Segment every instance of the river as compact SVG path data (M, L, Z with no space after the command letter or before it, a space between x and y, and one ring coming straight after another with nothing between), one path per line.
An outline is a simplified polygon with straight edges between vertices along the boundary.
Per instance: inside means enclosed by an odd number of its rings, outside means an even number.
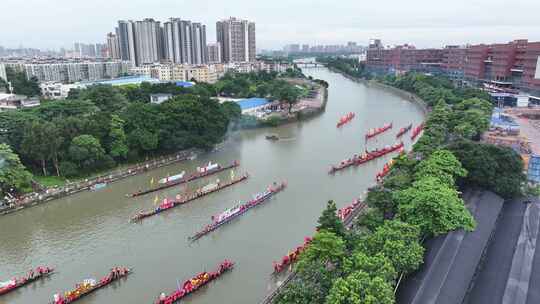
M96 192L86 192L31 208L0 218L0 282L38 265L52 265L59 271L51 277L0 297L0 304L49 303L54 293L74 288L74 284L91 277L98 278L106 274L112 266L123 265L134 268L134 273L127 278L82 299L77 303L152 303L161 292L172 292L180 282L203 270L212 270L226 257L237 263L232 271L186 299L184 303L251 303L258 303L275 283L271 276L273 262L303 242L304 237L313 235L317 219L329 199L334 199L339 207L347 205L375 182L375 175L392 156L388 156L356 168L347 169L332 176L327 174L330 165L361 151L395 143L395 135L400 127L421 122L424 115L418 106L382 89L355 82L324 68L305 69L306 74L328 81L330 86L328 103L325 113L307 121L285 125L274 129L260 129L240 132L232 135L221 151L200 156L196 159L156 170L118 182ZM133 199L125 198L125 194L149 186L149 181L184 170L190 172L210 160L226 164L238 159L241 165L236 174L247 172L251 175L247 181L135 224L128 221L138 210L152 208L155 194ZM227 225L191 244L186 239L210 221L210 217L263 190L272 182L287 180L288 187L269 201ZM216 179L227 179L231 173L225 172L217 176L160 192L160 199L185 190L191 191ZM394 122L394 129L365 144L364 135L367 129L380 126L386 122ZM350 111L356 112L356 118L340 130L335 127L338 118ZM267 141L263 135L272 132L286 139L275 142ZM410 136L404 136L405 145L410 148Z

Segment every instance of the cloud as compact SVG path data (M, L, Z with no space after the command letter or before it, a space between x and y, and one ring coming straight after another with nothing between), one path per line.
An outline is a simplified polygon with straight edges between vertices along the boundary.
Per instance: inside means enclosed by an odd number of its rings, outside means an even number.
M386 43L393 44L411 42L419 46L437 46L455 43L505 41L521 38L540 41L540 32L538 28L538 13L540 9L540 0L514 0L510 3L506 0L462 0L444 1L422 0L382 0L372 1L350 0L281 0L263 1L229 0L225 1L207 0L190 1L182 0L160 0L156 1L140 0L24 0L2 0L3 15L0 19L0 45L15 47L22 45L30 47L50 48L69 47L76 41L89 42L104 42L106 33L114 30L118 19L139 19L150 17L163 21L174 16L207 24L207 34L209 42L215 40L215 21L232 16L256 21L258 48L280 48L287 43L334 44L354 41L365 44L371 37L381 37Z

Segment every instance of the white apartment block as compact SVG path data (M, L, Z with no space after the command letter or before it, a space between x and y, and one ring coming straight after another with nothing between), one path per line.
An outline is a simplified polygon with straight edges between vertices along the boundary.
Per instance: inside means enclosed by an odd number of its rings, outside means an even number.
M5 64L1 63L0 64L0 79L6 81L7 81L6 68Z
M71 62L49 63L39 63L23 64L23 70L28 78L36 77L39 82L50 82L73 83L83 81L94 81L115 78L128 72L131 65L129 62L115 61L111 61L107 62Z

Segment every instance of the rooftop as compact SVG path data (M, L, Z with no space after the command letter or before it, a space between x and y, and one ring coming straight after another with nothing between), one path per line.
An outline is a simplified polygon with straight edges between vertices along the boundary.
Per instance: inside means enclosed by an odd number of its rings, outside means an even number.
M136 85L140 84L144 82L154 83L158 83L161 82L157 79L146 76L129 76L127 77L122 77L114 79L91 82L85 83L83 84L102 84L115 86L130 85Z
M447 304L464 303L466 299L469 289L475 278L477 268L486 249L504 203L503 199L490 192L477 190L465 192L464 199L477 223L476 229L472 232L466 232L462 230L454 231L426 241L427 248L423 265L418 271L408 276L399 287L397 295L397 303L417 304L428 303ZM481 303L474 301L470 303ZM495 302L483 302L487 303L497 303Z
M254 108L262 106L269 103L270 102L268 99L262 98L251 98L247 99L241 100L237 102L240 105L241 109L241 110L245 110Z

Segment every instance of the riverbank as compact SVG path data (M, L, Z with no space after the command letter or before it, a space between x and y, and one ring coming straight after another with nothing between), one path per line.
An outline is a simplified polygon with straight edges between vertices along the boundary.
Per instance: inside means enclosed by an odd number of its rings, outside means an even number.
M39 192L33 192L25 195L13 202L4 208L0 208L0 216L5 215L54 200L76 194L85 191L90 191L99 184L105 187L114 182L158 168L181 162L189 159L195 157L198 151L194 149L184 150L173 155L166 156L140 163L124 168L114 170L96 177L86 179L82 181L68 183L60 187L51 187Z
M57 199L69 196L85 191L91 191L93 187L102 185L106 187L107 185L144 172L183 161L195 156L199 152L194 149L179 152L173 155L167 156L111 171L92 178L88 178L81 181L67 183L61 186L48 187L42 191L29 193L14 201L10 202L4 208L0 207L0 216L5 215L47 202ZM288 81L299 84L300 83L317 86L317 91L316 95L310 98L304 98L299 100L291 114L287 113L285 117L279 120L279 122L276 126L288 123L311 118L321 114L326 106L328 97L328 90L320 84L306 79L288 79ZM266 127L269 125L263 123L258 127ZM219 144L214 148L219 150Z

